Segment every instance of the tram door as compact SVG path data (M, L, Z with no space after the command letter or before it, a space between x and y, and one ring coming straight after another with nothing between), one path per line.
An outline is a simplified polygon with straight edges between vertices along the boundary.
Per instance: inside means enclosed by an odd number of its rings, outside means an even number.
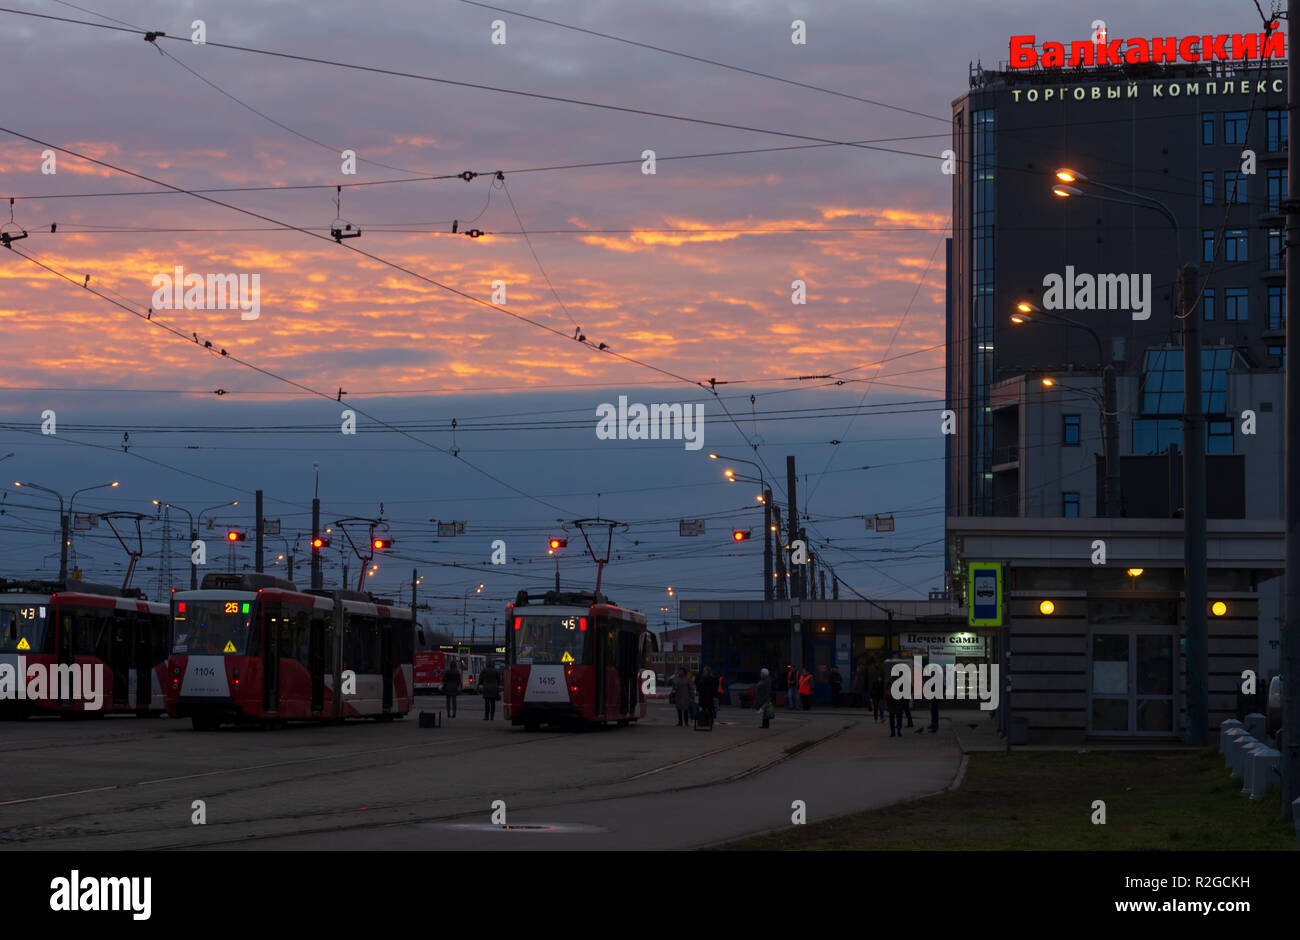
M393 702L393 621L385 619L379 622L380 626L380 668L382 680L382 706L385 711L391 709Z
M595 618L592 640L592 663L595 680L595 698L593 713L595 717L603 717L607 711L606 700L606 666L611 658L608 651L612 642L612 636L606 633L608 621L602 618Z
M286 641L291 642L291 635L281 639L281 630L288 634L291 629L289 617L285 616L268 618L265 614L265 607L260 603L254 606L263 621L264 652L263 659L263 712L273 713L278 711L279 690L280 654L282 644L288 645Z
M620 699L620 714L627 715L636 712L637 696L639 655L639 646L636 634L630 630L620 630L618 634L618 650L617 667L620 679L621 694Z
M129 677L134 650L132 620L122 616L112 616L110 623L111 636L109 655L109 664L113 677L112 701L114 705L130 706Z
M318 611L312 615L309 631L309 665L311 680L311 711L320 713L324 708L324 679L327 655L324 619Z
M146 613L140 615L135 619L133 661L136 678L136 687L135 706L140 709L147 709L151 703L153 640L154 631L158 629L156 620L152 614Z

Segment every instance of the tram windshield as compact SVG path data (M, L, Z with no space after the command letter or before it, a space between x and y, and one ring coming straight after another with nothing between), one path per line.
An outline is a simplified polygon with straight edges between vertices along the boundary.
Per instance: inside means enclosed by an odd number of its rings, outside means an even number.
M214 655L227 654L245 654L255 605L251 597L226 599L178 600L175 605L173 625L173 653L204 654Z
M590 617L574 614L519 616L514 617L514 662L521 665L561 664L570 665L584 665L590 662L590 637L594 632L594 624Z
M0 603L0 652L45 652L44 645L49 608L46 602L8 602Z

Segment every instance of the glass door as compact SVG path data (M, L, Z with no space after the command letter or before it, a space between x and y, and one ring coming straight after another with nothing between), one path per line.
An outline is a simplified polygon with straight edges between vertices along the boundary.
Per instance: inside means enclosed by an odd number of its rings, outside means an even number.
M1174 711L1174 650L1173 635L1169 633L1094 633L1091 638L1089 732L1095 734L1118 735L1169 735L1173 733Z

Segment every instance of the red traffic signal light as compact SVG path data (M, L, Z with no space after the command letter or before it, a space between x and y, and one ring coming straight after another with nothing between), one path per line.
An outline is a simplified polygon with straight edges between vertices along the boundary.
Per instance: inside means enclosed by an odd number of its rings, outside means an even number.
M750 530L733 530L732 537L734 541L738 542L750 539L751 535Z
M329 538L317 537L312 540L312 547L317 550L322 548L329 547L331 543Z
M234 542L247 540L245 533L233 530L229 530L227 536L228 541L233 543Z
M553 550L567 547L567 539L558 539L554 538L549 541L549 547Z
M373 539L372 546L374 550L384 550L389 548L393 545L392 540L380 538Z

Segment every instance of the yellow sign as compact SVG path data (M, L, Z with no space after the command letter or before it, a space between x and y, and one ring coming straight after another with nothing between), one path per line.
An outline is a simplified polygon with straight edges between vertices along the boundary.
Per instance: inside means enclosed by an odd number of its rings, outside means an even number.
M236 653L237 651L232 641L228 641L224 648L223 653Z
M566 651L562 657L562 662L566 663L570 663L574 662L574 657L570 653Z
M30 645L25 637L19 640L19 642L16 648L19 651L30 651Z

